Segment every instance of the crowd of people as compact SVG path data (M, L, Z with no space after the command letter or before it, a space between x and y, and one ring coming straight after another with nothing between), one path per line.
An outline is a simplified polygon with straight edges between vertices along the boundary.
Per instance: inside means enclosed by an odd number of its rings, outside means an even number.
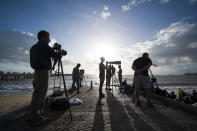
M155 94L160 95L160 96L169 98L175 100L175 101L184 103L189 104L193 104L197 103L197 94L196 90L193 90L192 93L189 93L185 92L180 88L178 89L177 94L173 91L172 90L169 94L166 89L162 89L156 86L155 86L154 82L151 81L151 86L150 91ZM131 86L127 84L126 80L125 79L122 83L122 85L124 89L124 93L129 94L129 93L132 94L135 90L134 88L136 87L132 86Z
M150 108L151 107L153 106L150 100L150 90L151 84L149 75L148 70L152 64L152 62L150 58L148 53L143 53L142 57L137 58L133 63L132 68L134 71L133 87L135 87L136 101L136 106L140 106L139 93L140 88L143 87L145 90L145 92L147 100L147 104ZM106 63L106 67L104 64L105 58L103 57L101 57L101 61L99 65L99 76L100 80L99 91L99 97L105 97L105 95L102 90L103 84L105 80L105 69L106 71L106 87L109 87L111 82L111 77L114 75L115 71L115 67L114 69L113 65L108 65L107 61ZM121 65L118 66L119 69L118 74L118 78L120 89L123 88L125 88L125 93L129 93L131 89L131 86L129 86L125 79L122 83L122 72Z
M62 56L67 54L67 52L61 49L61 45L56 46L55 49L49 46L50 36L49 32L43 30L37 33L38 42L30 48L30 64L34 71L33 87L34 89L31 102L30 110L27 121L33 124L43 124L48 122L48 118L44 114L43 109L45 101L46 93L47 93L49 80L50 72L53 68L51 59L61 60ZM129 93L133 88L135 91L135 102L136 106L140 106L140 102L139 97L140 88L143 87L144 89L148 107L152 107L153 106L150 99L150 91L154 91L155 93L160 95L169 97L178 101L182 101L185 103L195 103L197 100L197 94L195 90L190 94L185 93L180 89L178 92L177 96L172 92L169 94L166 90L162 90L158 88L152 88L151 80L149 74L148 69L149 71L151 65L153 65L148 53L143 53L142 56L134 60L132 67L134 74L133 83L132 87L127 84L126 80L122 81L122 69L120 63L118 65L119 70L118 71L118 79L120 88L125 88L125 93ZM116 70L112 63L108 65L108 61L104 65L105 57L100 58L101 61L99 65L99 77L100 81L99 90L99 97L101 98L105 97L102 88L106 77L106 83L107 87L110 87L111 79L116 72ZM73 92L76 88L78 93L80 93L80 88L83 77L84 71L79 69L81 65L78 63L74 68L72 74L72 78L73 82L72 87Z
M172 99L178 102L182 102L188 104L193 104L197 103L197 94L196 90L193 90L192 93L188 93L183 91L183 90L179 88L176 95L174 92L175 91L171 91L169 94L164 88L164 90L158 89L156 89L155 93L164 97L167 97Z
M193 90L191 94L189 93L184 92L182 89L179 89L177 95L176 100L180 102L183 102L187 104L192 104L197 103L197 94L196 90Z

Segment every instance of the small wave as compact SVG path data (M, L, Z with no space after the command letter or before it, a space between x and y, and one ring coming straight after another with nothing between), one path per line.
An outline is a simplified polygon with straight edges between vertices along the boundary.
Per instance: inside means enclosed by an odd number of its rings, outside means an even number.
M15 88L11 87L13 88L1 87L0 90L21 90L32 91L34 89L26 88Z
M159 85L164 86L197 86L197 83L158 83Z

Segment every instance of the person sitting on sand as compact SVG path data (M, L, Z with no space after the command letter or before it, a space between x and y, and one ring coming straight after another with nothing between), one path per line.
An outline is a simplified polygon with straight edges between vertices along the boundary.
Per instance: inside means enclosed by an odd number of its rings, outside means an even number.
M60 53L55 52L53 48L52 48L48 45L50 41L50 37L48 32L43 30L37 34L38 42L30 48L30 64L31 66L34 70L33 87L34 89L31 102L30 111L27 121L34 125L44 124L44 123L48 122L48 120L43 114L43 107L45 102L45 98L48 88L49 77L50 75L50 70L52 69L51 58L60 59L61 57L61 53L59 52ZM57 47L60 48L62 47Z
M148 72L148 70L152 64L152 62L150 58L149 59L149 54L147 53L143 53L142 57L136 59L133 63L132 68L134 71L135 72L134 75L133 83L135 87L136 97L136 105L138 106L140 105L139 98L139 91L140 87L143 87L145 90L145 92L147 100L148 103L146 104L150 107L152 107L152 105L150 101L150 88L151 84L150 79Z
M184 97L183 102L187 104L192 104L191 101L191 94L188 94Z
M127 94L131 92L131 86L127 84L126 78L122 83L122 87L125 88L125 92L123 92Z
M173 92L175 91L171 91L171 94L170 92L169 96L171 99L175 99L176 97L175 93Z
M183 90L179 88L177 93L177 97L176 100L178 101L182 101L184 96L184 91Z
M193 90L191 95L192 103L196 103L197 101L197 94L196 90Z

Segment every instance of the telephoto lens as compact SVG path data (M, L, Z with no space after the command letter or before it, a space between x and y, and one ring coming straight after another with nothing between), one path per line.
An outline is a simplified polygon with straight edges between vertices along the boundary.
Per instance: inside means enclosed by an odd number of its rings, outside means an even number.
M62 55L67 55L67 51L62 49L61 52Z

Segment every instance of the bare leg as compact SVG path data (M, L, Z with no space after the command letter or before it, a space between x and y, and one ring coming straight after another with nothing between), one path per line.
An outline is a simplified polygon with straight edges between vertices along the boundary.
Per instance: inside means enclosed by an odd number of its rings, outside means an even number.
M136 105L139 105L139 88L135 87L136 100Z
M147 99L148 104L151 104L150 99L150 89L149 88L145 88L145 95Z

